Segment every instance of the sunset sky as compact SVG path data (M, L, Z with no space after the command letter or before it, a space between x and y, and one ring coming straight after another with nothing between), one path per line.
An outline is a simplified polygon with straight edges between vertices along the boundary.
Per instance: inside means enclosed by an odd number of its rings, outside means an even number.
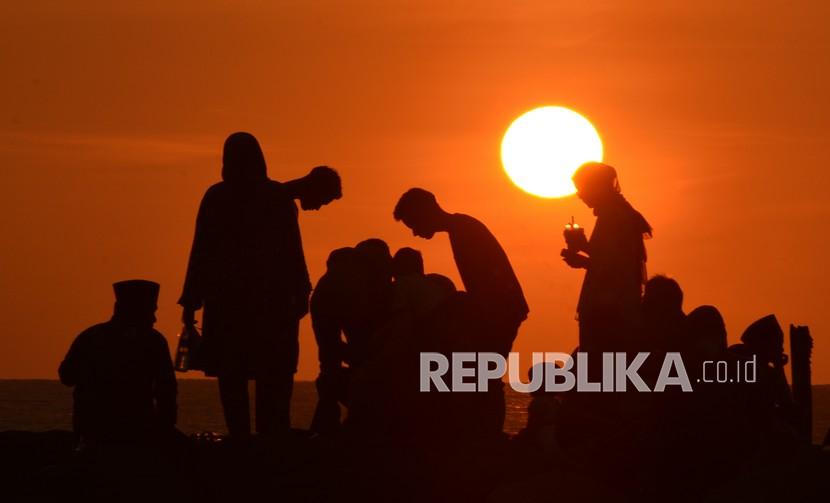
M174 304L180 292L200 197L220 176L222 143L229 133L243 129L259 137L273 179L297 178L319 163L335 166L343 178L343 200L299 217L312 281L321 276L328 251L370 237L384 238L393 249L410 245L423 250L427 268L458 280L446 236L420 241L391 216L401 192L416 185L432 190L446 209L471 214L486 223L507 250L532 310L514 346L521 351L571 351L576 343L575 307L582 275L561 263L562 228L572 215L591 230L594 216L577 198L539 199L516 188L501 169L498 146L507 127L519 114L541 105L564 105L590 118L604 140L606 161L619 169L623 193L654 227L654 239L647 242L649 271L676 277L686 293L685 310L711 303L721 308L733 343L752 320L774 312L783 324L809 324L815 339L814 383L830 383L830 232L830 181L824 156L830 136L830 2L695 2L435 1L285 2L269 1L144 1L127 8L122 1L36 1L0 4L0 378L52 378L69 344L82 329L108 318L112 308L111 282L140 276L162 283L158 326L174 348L181 310ZM313 379L317 372L316 348L307 318L302 325L299 379Z

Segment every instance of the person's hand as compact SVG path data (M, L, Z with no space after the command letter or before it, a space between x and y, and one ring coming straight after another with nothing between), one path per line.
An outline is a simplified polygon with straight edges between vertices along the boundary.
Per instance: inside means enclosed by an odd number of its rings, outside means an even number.
M589 265L590 259L586 256L572 250L564 249L560 252L563 259L567 265L573 268L579 269L580 268L587 269Z
M195 314L195 310L191 308L185 307L182 313L182 321L184 325L189 326L194 326L196 323Z
M569 249L575 252L586 251L588 250L588 240L583 228L571 230L566 229L563 233L566 243Z

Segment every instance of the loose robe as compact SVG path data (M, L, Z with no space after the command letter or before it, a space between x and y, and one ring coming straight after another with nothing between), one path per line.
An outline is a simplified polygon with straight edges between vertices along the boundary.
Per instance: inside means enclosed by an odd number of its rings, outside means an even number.
M176 424L176 401L177 387L167 342L161 334L152 328L137 328L114 319L85 330L75 339L59 369L61 383L74 387L74 403L73 420L77 434L89 441L118 442L126 440L140 440L161 430L170 429Z
M262 372L296 372L298 353L297 319L305 313L311 287L303 253L296 205L281 183L267 179L263 178L221 182L209 188L201 203L183 292L179 304L196 309L204 305L202 355L207 375L247 373L251 378Z
M646 278L645 268L646 256L643 235L650 235L651 229L643 217L624 198L620 197L596 213L598 218L588 244L590 262L585 274L577 310L580 323L580 348L584 351L606 351L623 350L630 346L625 339L631 336L639 327L642 288Z

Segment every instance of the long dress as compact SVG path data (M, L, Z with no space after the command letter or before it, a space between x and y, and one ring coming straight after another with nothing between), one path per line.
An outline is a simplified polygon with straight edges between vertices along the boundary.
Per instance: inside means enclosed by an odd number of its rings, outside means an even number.
M623 351L631 347L630 339L639 326L642 289L646 279L646 252L643 237L650 236L651 228L644 218L621 195L612 202L596 212L597 220L588 244L590 263L586 271L579 299L577 310L580 326L580 351Z
M194 309L204 306L203 323L203 356L206 375L238 375L246 372L250 378L264 372L292 373L296 371L298 352L297 313L303 311L311 289L299 231L297 208L281 183L267 179L267 178L220 182L209 188L202 200L196 224L196 230L180 304Z

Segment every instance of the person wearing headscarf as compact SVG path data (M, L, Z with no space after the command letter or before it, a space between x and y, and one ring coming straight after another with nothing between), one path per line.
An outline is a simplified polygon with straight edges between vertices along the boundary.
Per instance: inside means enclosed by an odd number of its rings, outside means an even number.
M331 168L319 167L306 177L284 184L268 178L264 156L256 138L249 133L239 132L229 136L224 143L222 181L210 187L201 201L183 291L179 303L183 308L183 322L194 323L194 312L203 307L203 341L201 358L206 375L218 377L219 389L228 429L232 437L247 437L250 433L248 379L256 380L256 432L267 435L286 433L290 427L289 406L298 357L298 322L308 311L308 299L311 288L302 246L295 197L299 198L304 208L315 209L340 197L339 178ZM334 178L337 183L323 186L318 181Z
M646 276L646 253L644 238L651 237L652 229L648 222L622 195L616 171L612 166L591 161L583 165L573 175L578 197L593 211L597 218L594 229L589 240L581 233L581 238L573 239L562 253L565 262L572 268L581 268L586 270L577 308L580 331L579 339L580 351L596 352L629 350L634 332L639 329L641 298Z

